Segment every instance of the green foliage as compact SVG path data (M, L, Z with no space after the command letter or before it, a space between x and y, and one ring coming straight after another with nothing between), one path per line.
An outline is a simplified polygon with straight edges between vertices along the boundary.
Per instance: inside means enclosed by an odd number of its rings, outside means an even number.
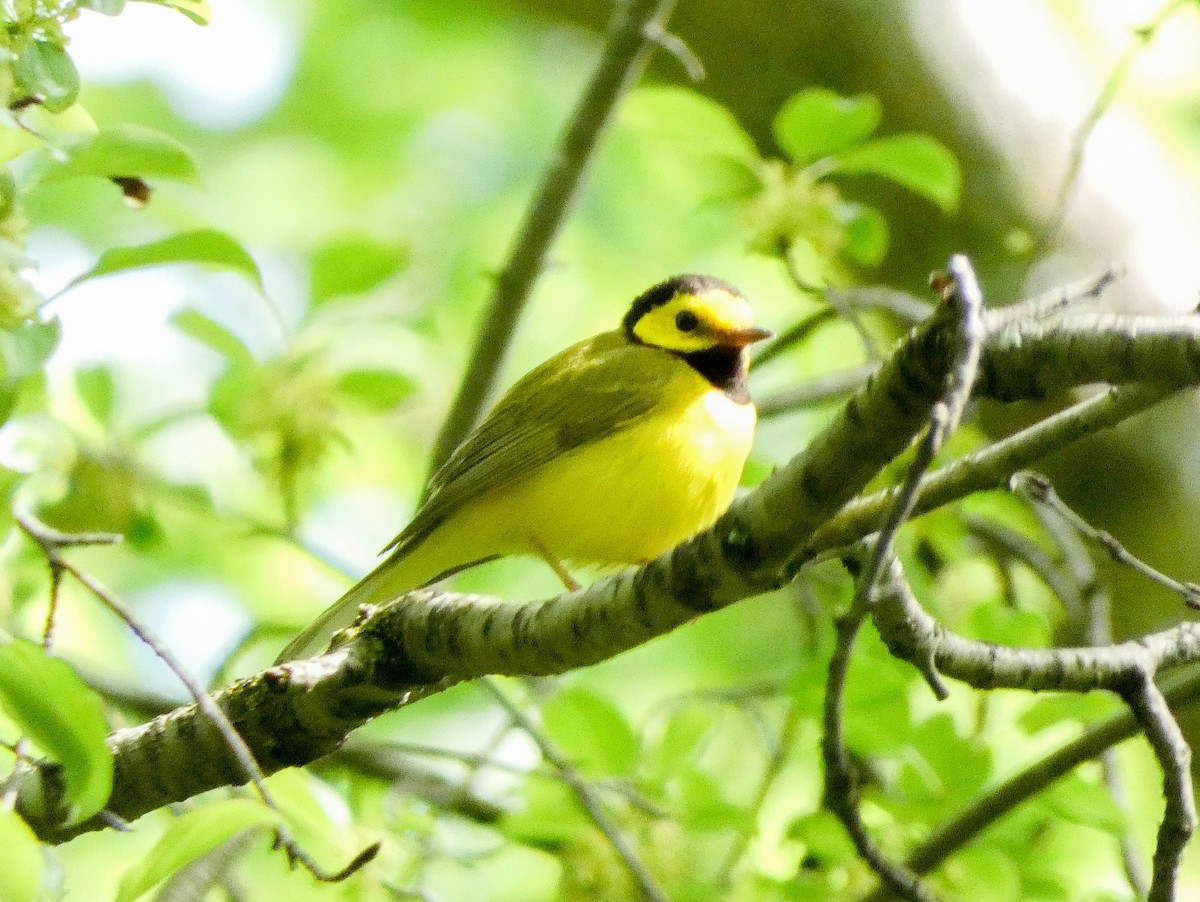
M283 95L252 122L210 130L182 117L154 82L81 88L63 29L75 15L120 15L125 0L89 0L78 4L25 4L4 32L0 82L9 104L0 132L0 416L12 431L0 483L59 529L118 531L130 547L76 552L135 607L178 629L172 640L186 648L229 612L177 603L215 592L257 623L293 623L337 594L327 562L379 545L400 523L370 523L377 497L391 519L416 500L427 449L471 347L481 305L596 47L584 35L469 2L301 4L287 13L296 53ZM868 192L882 183L940 216L957 210L963 177L953 155L931 135L895 132L879 97L808 86L792 95L757 142L730 109L694 90L652 83L625 97L513 350L512 375L586 334L611 327L632 294L672 269L710 270L748 287L764 322L779 330L815 314L808 289L856 287L883 263L904 221L887 218ZM832 616L847 604L848 583L821 568L804 598L782 591L588 670L531 699L544 729L672 900L823 900L860 897L874 882L843 829L820 805L819 741ZM280 815L244 799L204 799L180 816L148 815L133 833L82 839L47 854L13 813L0 815L0 900L44 898L42 854L55 856L68 893L132 900L217 857L244 899L634 899L632 876L565 780L528 748L513 754L494 716L449 693L372 725L367 743L442 742L505 760L506 768L450 761L386 788L379 772L345 763L270 778ZM846 689L846 730L870 830L895 855L1116 703L1102 696L1002 697L986 706L961 689L937 707L921 678L867 631L859 640ZM931 878L950 898L1078 900L1106 882L1076 851L1113 840L1128 823L1092 772L1071 776L976 839ZM920 599L966 635L1003 644L1051 645L1062 625L1057 603L1021 566L995 560L953 510L908 526L901 541ZM95 813L107 797L110 773L99 703L68 666L19 641L0 647L0 701L12 729L62 766L75 818ZM381 859L347 883L330 888L288 868L263 842L235 842L281 820L330 868L384 836ZM154 683L142 660L96 626L86 601L66 595L63 653L105 665L135 689ZM41 623L45 562L25 544L6 559L7 629L31 637ZM25 241L32 227L76 243L70 274L95 260L46 312ZM800 353L754 377L787 385L861 357L845 329L822 329ZM764 427L749 483L795 453L821 423L823 412ZM117 324L108 346L46 365L86 327L71 319L75 299ZM1045 543L1033 518L1010 497L989 494L973 509ZM484 578L536 595L530 572L500 565ZM206 24L206 0L148 0ZM123 305L127 285L151 266L157 287ZM269 662L249 659L209 662L224 675ZM467 805L474 795L506 812L493 822ZM868 330L890 340L892 324L870 317ZM760 152L773 135L782 158ZM143 329L156 316L171 330Z
M75 285L89 279L137 268L176 263L191 263L238 272L248 278L261 290L262 286L261 275L253 259L239 243L224 233L209 228L174 235L158 241L132 247L116 247L105 251L94 266L71 283Z
M209 853L228 840L245 832L271 824L277 817L261 803L243 799L228 799L201 806L175 819L150 851L123 875L116 898L117 902L132 902L189 864Z
M44 866L41 847L30 829L16 813L10 810L0 811L0 899L4 902L34 902L38 897L41 887Z
M102 808L111 791L113 768L112 757L105 742L108 730L99 696L84 684L72 668L63 661L46 657L38 646L22 640L11 640L0 646L0 711L9 719L19 735L27 736L46 754L61 766L66 788L66 802L71 808L66 822L72 823L87 819Z
M846 97L821 87L801 90L787 101L774 120L774 137L789 159L764 161L760 170L763 189L750 208L754 248L786 260L800 284L818 289L828 285L844 285L854 280L846 265L869 268L877 266L885 257L889 242L888 224L880 211L847 198L839 177L849 175L873 175L894 183L933 202L949 213L956 209L961 191L961 175L957 160L941 143L928 135L906 134L870 139L882 120L882 108L877 98L869 95Z

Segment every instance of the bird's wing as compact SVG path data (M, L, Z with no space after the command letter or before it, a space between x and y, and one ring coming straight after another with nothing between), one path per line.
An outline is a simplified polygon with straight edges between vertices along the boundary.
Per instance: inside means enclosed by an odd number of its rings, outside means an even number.
M449 516L475 497L515 481L564 453L615 432L652 410L661 400L661 392L678 361L664 352L631 343L619 332L609 332L577 344L539 366L518 381L432 478L430 496L411 522L384 551L399 551L419 543Z

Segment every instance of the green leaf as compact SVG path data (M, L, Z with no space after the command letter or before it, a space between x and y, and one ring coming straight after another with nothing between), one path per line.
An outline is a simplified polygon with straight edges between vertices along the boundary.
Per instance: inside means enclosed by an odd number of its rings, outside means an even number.
M314 305L320 305L332 298L363 294L375 288L406 267L409 260L408 248L400 244L382 242L363 236L344 236L330 242L317 250L312 259L311 297Z
M639 749L637 740L628 722L618 709L599 695L583 688L567 688L543 705L541 714L546 731L572 762L589 774L620 775L629 773L637 762Z
M838 170L843 173L876 175L896 183L928 199L948 213L956 209L960 198L962 177L958 161L944 145L929 136L917 134L905 134L876 139L849 149L838 155Z
M41 371L57 346L61 336L61 325L57 317L45 322L36 321L26 323L11 331L0 331L0 361L3 367L3 378L5 382L11 383Z
M523 807L502 819L501 826L506 836L518 842L533 846L554 849L593 826L591 820L582 810L576 797L566 785L557 781L531 780L525 783Z
M263 804L245 799L228 799L211 803L187 812L172 822L152 849L122 876L116 898L118 902L131 902L179 870L243 831L275 822L277 816Z
M44 862L41 848L31 829L13 810L0 810L0 901L5 902L34 902L41 887Z
M845 236L843 251L846 257L857 264L867 267L875 267L883 260L889 245L889 231L887 221L879 211L871 207L853 203L840 204L836 213L844 220Z
M856 850L844 827L834 814L825 809L819 809L794 819L789 826L786 834L788 838L803 843L806 848L805 861L807 865L825 868L850 862L856 856Z
M67 156L67 162L46 172L46 179L85 176L159 178L193 183L198 177L196 163L189 150L176 139L143 126L123 124L91 134L73 134L61 141L61 149Z
M12 66L12 73L18 90L24 95L40 95L44 108L55 113L64 111L74 103L79 91L80 83L79 75L72 61L60 43L49 40L35 39L29 43Z
M172 325L186 335L206 345L230 361L236 366L253 365L254 361L250 352L238 337L224 326L206 315L194 309L188 308L177 312L169 319Z
M1038 800L1058 817L1069 822L1101 830L1116 836L1123 835L1128 826L1126 817L1114 800L1109 791L1102 783L1085 780L1075 772L1057 782Z
M692 90L678 87L646 87L637 89L628 96L620 108L619 116L621 124L637 129L652 139L669 141L682 151L726 157L754 166L759 162L759 155L753 141L729 110L720 104Z
M710 705L694 703L684 705L672 712L655 750L655 758L661 758L665 766L677 768L681 765L690 761L698 754L701 744L716 726L716 714Z
M802 165L837 152L861 141L874 132L881 118L881 103L872 95L844 96L824 88L810 88L801 91L788 100L774 119L773 128L776 141L790 158Z
M689 767L682 772L674 783L675 798L680 823L689 829L701 831L732 829L747 830L753 825L754 817L752 813L732 803L723 795L721 783L711 775Z
M66 785L66 799L71 808L68 819L72 823L86 819L100 810L108 800L111 790L113 771L112 757L105 741L108 731L99 696L85 684L65 661L46 657L39 646L23 640L13 640L0 647L0 705L22 735L30 737L43 752L61 765Z
M263 286L257 265L247 251L234 239L225 233L211 229L201 229L181 233L147 244L109 249L102 254L94 267L72 281L70 287L89 279L142 267L181 263L189 263L233 271L244 276L261 290Z
M208 25L211 20L211 11L209 0L143 0L154 4L177 10L198 25Z
M102 425L108 425L111 421L113 405L113 381L110 369L105 366L96 366L75 373L75 380L76 391L96 421Z
M380 369L365 369L345 372L338 380L337 388L345 397L378 411L386 411L392 409L411 394L417 386L412 378L392 371Z
M115 16L120 14L123 10L127 0L84 0L79 4L83 8L89 9L98 13L109 16Z

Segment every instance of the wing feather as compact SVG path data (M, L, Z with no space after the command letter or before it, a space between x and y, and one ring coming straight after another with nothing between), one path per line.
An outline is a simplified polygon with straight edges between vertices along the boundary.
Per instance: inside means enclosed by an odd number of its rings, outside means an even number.
M678 361L665 352L629 342L620 331L605 333L575 345L537 367L517 382L431 479L431 494L411 522L384 551L399 551L416 546L468 501L511 483L558 456L610 434L648 414L663 398L655 388L667 384Z

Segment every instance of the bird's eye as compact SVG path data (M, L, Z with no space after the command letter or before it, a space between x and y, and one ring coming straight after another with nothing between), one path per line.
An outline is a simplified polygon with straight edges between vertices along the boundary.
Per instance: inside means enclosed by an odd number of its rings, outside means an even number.
M698 326L699 322L697 315L693 312L689 310L684 310L677 313L675 319L675 326L682 332L688 332L692 331Z

